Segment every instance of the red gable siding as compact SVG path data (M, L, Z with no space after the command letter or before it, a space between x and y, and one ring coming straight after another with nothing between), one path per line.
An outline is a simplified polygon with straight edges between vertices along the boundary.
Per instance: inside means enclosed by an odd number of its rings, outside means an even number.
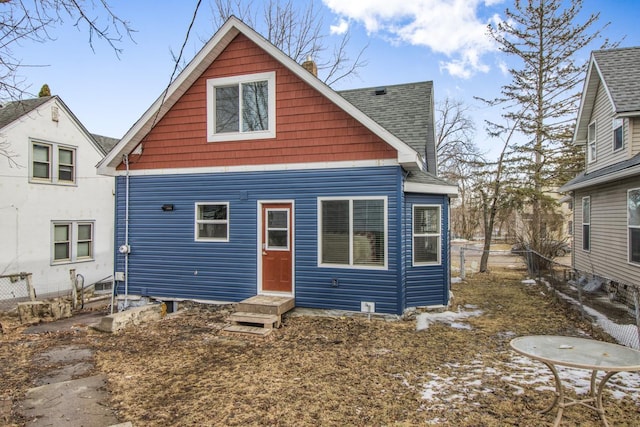
M390 159L396 158L397 152L382 140L297 77L242 34L236 37L214 62L185 93L172 108L155 126L143 140L143 151L141 156L131 155L130 169L180 168L255 165L292 163ZM276 70L276 138L245 141L207 142L206 103L206 79L263 72Z

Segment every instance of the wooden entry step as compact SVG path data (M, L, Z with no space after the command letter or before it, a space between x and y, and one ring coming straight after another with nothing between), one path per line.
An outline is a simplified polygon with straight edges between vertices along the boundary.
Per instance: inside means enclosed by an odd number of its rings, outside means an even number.
M222 329L227 332L254 334L265 336L273 329L281 326L282 315L295 307L295 299L291 297L270 296L258 295L247 299L237 304L235 312L228 317L231 325Z

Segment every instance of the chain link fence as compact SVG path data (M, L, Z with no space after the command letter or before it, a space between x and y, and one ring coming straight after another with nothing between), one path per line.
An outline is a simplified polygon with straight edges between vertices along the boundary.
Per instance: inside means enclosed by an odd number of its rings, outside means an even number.
M32 273L21 272L21 273L6 275L0 275L0 311L7 311L15 307L18 302L27 301L33 301L36 297L32 282Z
M597 324L619 343L632 348L640 349L640 283L630 283L610 277L606 277L572 268L569 257L550 259L532 250L514 250L489 250L489 269L527 270L529 276L546 285L552 292L552 297L571 304L579 310L581 316ZM466 275L471 275L479 272L480 258L483 252L481 248L466 245L452 249L452 273L464 279Z

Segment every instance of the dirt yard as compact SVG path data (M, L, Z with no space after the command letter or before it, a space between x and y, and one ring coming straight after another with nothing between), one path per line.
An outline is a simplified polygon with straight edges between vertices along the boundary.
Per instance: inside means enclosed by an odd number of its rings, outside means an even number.
M580 319L575 311L554 303L543 286L522 284L523 271L473 275L466 282L453 284L454 302L452 310L482 312L463 321L464 327L439 322L417 332L415 320L395 321L348 317L286 317L283 326L265 339L231 336L221 333L229 309L192 304L158 322L133 328L114 336L79 327L66 332L25 335L12 317L1 317L4 333L0 338L0 424L20 426L26 424L17 403L46 366L36 363L38 355L54 345L75 344L95 350L95 373L106 373L111 400L107 402L121 422L130 421L136 426L384 426L442 425L447 426L529 426L552 425L553 414L540 415L536 412L549 404L553 395L551 376L539 377L545 366L528 365L507 347L514 336L530 334L560 334L612 340ZM623 397L606 394L607 417L612 426L640 426L640 393L637 389ZM564 425L600 426L596 413L576 406L565 411ZM2 420L2 404L7 415Z

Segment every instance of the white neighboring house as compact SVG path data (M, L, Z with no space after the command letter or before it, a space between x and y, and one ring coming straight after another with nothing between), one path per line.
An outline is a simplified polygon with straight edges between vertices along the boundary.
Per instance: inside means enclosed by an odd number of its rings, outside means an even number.
M85 286L109 278L113 274L114 178L97 175L95 166L118 140L90 134L57 95L8 103L0 108L0 147L10 155L0 157L0 233L2 244L0 248L0 276L22 272L32 273L32 281L38 297L67 293L71 290L70 270L83 275Z

